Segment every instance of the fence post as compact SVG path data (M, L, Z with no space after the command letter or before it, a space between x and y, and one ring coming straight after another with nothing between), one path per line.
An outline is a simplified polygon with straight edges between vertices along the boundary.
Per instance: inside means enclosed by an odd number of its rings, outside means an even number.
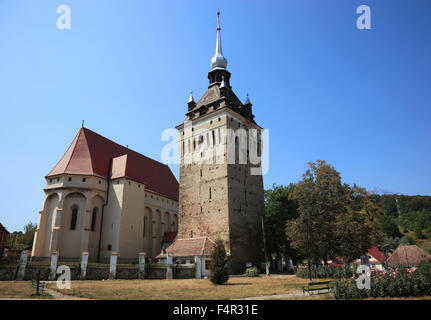
M173 262L172 257L170 257L167 253L166 256L166 265L167 269L166 274L166 280L173 279L173 275L172 266Z
M58 255L58 251L53 251L52 250L51 255L50 272L48 278L48 280L55 280L56 278L57 272L56 274L57 269Z
M25 275L25 271L27 263L28 255L28 251L23 251L21 255L18 267L17 273L16 280L23 280Z
M117 252L113 252L111 253L110 264L110 270L109 279L115 279L116 277L116 269L118 254Z
M81 270L81 274L80 276L81 280L85 280L86 279L86 275L88 262L88 252L82 252L80 268Z
M140 253L139 254L139 279L145 279L145 263L146 253L144 252Z
M202 262L200 257L199 256L195 256L194 258L195 266L195 278L201 279L202 277Z

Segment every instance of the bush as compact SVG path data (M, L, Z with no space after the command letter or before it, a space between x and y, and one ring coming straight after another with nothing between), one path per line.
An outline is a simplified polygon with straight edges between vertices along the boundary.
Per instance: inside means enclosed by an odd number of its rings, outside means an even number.
M260 272L259 273L259 269L256 267L249 267L251 268L247 268L245 272L245 276L250 277L258 277Z
M214 284L223 284L227 281L229 277L227 267L227 257L225 249L222 240L217 240L215 243L215 247L211 254L210 274L209 277L210 281Z
M417 269L408 269L401 266L385 271L371 271L371 284L370 289L357 289L356 279L360 276L356 274L349 278L343 278L335 281L335 286L334 295L336 299L357 299L369 297L401 297L431 295L431 262L422 262Z
M347 265L343 265L335 266L337 265L321 266L313 266L312 264L311 270L312 278L333 278L352 277L356 270L356 266L351 267ZM304 267L299 267L296 272L297 277L305 278L309 278L309 272L308 265Z

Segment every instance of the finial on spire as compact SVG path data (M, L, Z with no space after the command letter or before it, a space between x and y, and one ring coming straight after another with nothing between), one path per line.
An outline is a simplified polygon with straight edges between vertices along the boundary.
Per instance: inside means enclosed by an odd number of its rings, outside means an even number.
M190 94L190 96L188 102L186 103L194 103L195 102L193 96L193 92L191 89Z
M82 127L84 127L85 120L82 120Z
M215 54L213 58L211 59L211 63L212 69L218 68L225 69L226 69L227 63L227 59L223 56L222 49L221 39L220 30L221 30L220 25L220 19L219 21L220 12L218 8L217 14L218 18L217 31L217 37Z

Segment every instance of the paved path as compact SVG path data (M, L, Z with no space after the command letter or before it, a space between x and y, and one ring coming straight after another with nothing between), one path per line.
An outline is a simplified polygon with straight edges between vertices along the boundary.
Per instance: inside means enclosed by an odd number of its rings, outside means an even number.
M73 296L66 295L59 292L55 290L50 289L46 287L45 287L44 291L56 299L63 300L89 300L87 299L81 298ZM50 283L56 283L56 281L44 281L45 285L49 284Z

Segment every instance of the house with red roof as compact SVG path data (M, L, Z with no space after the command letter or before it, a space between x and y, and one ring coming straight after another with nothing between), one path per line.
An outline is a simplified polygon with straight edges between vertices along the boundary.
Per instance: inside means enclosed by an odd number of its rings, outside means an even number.
M196 237L194 238L188 238L174 239L172 244L163 252L156 257L160 263L165 264L168 256L172 258L173 263L179 265L187 265L195 264L195 268L197 268L197 277L204 277L208 276L210 272L211 254L215 246L215 242L208 237ZM228 251L227 255L231 255Z
M367 265L372 268L374 268L378 270L383 270L384 268L387 257L384 253L380 251L378 247L375 246L368 249L367 253L362 256L360 257L362 258L357 259L352 262L354 264L362 264Z
M79 259L83 253L88 253L90 261L99 261L110 257L113 252L118 254L120 260L137 259L140 252L145 252L148 257L153 258L161 252L164 237L166 233L178 231L178 182L168 166L112 141L82 126L63 156L46 176L45 194L36 231L32 253L33 258L49 258L53 252L58 253L60 259Z

